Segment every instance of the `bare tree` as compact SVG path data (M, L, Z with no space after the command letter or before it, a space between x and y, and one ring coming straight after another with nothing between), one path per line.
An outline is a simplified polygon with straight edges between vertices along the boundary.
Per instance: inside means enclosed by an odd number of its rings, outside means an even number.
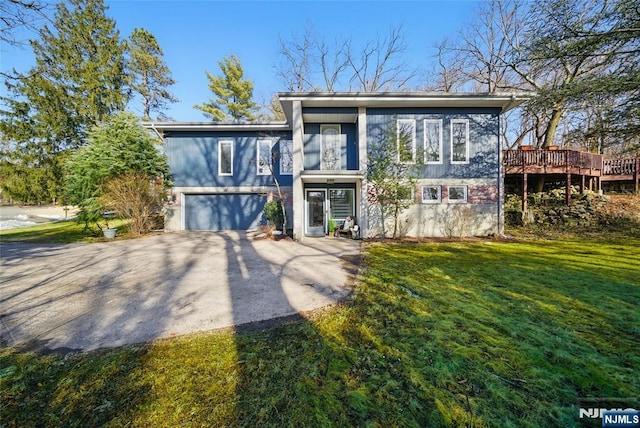
M462 88L468 79L464 73L464 68L462 63L463 57L454 48L451 38L445 38L434 45L436 52L432 57L436 60L432 72L428 74L433 77L432 81L428 82L425 88L427 91L444 92L455 92Z
M329 47L324 39L318 45L320 65L326 90L332 92L336 90L339 80L343 73L347 68L349 63L348 59L347 44L342 43L338 40L335 41L333 47Z
M347 46L348 52L347 61L353 72L350 83L353 87L365 92L373 92L402 89L417 72L410 71L406 63L398 58L407 50L402 31L402 25L390 29L388 35L383 38L379 35L375 41L367 43L362 49L355 48L350 42Z
M402 26L391 28L388 35L367 43L362 47L357 46L350 38L335 38L333 43L328 43L325 37L318 34L311 26L307 26L302 36L293 36L291 40L280 39L280 49L281 61L275 68L288 89L292 91L336 91L345 89L371 92L389 90L398 90L404 88L408 81L415 76L416 72L410 70L401 57L406 49L402 32Z
M314 59L314 47L316 43L316 38L312 26L307 26L304 31L301 37L294 35L288 41L279 36L280 53L282 62L275 67L278 75L281 77L288 91L301 91L312 90L314 87L311 70Z
M0 4L0 22L2 25L0 28L0 41L14 46L25 44L15 32L19 29L36 32L40 22L46 18L47 3L39 0L3 0Z

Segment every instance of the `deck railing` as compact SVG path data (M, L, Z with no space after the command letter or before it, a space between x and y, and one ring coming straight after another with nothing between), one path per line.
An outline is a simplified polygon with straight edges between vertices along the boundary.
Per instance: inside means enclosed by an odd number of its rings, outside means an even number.
M569 167L587 169L602 169L603 161L602 155L595 154L570 150L506 150L503 154L503 159L505 167L531 166L546 167Z
M603 161L603 175L631 176L635 173L638 166L638 159L608 159Z

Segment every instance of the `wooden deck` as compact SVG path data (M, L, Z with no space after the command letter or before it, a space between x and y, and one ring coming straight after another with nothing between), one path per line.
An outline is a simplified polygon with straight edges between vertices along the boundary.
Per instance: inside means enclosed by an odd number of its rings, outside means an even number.
M537 175L557 177L564 177L566 185L566 200L568 205L571 201L571 194L570 190L573 177L579 175L581 194L587 186L593 190L601 190L601 182L631 182L636 193L640 191L640 158L624 159L604 159L602 155L571 150L505 150L503 154L503 163L505 175L517 175L522 176L523 188L523 211L526 210L527 188L528 175Z

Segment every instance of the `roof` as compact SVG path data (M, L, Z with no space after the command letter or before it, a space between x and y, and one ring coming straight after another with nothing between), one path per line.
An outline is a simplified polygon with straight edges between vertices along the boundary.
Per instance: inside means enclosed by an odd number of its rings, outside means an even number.
M231 123L209 122L143 122L142 127L164 132L169 131L227 131L231 132L236 131L259 131L269 132L286 131L290 130L290 126L285 122L277 122L257 123L253 122L247 123Z
M469 93L415 92L280 92L278 96L288 122L255 123L184 122L145 122L143 126L160 131L191 131L195 130L208 131L261 131L270 132L291 130L293 102L300 102L303 107L429 107L452 108L498 108L501 112L505 112L518 106L530 98L531 94L521 93ZM344 121L355 121L356 116L352 114Z

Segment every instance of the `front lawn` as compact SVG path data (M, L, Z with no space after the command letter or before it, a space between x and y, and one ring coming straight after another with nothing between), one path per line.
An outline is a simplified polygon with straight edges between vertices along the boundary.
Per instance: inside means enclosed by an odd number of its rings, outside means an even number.
M502 427L579 426L579 397L640 397L640 241L565 240L554 241L366 244L366 266L352 301L313 314L304 319L269 328L196 334L144 345L67 356L5 349L0 353L0 400L2 425L11 426L490 426Z
M43 223L31 226L4 230L0 230L0 242L20 242L43 243L62 243L85 242L98 242L106 240L96 226L92 224L92 229L87 229L84 223L73 220L51 222ZM127 223L123 220L118 219L110 221L111 227L118 228L118 237L126 236L128 229Z

